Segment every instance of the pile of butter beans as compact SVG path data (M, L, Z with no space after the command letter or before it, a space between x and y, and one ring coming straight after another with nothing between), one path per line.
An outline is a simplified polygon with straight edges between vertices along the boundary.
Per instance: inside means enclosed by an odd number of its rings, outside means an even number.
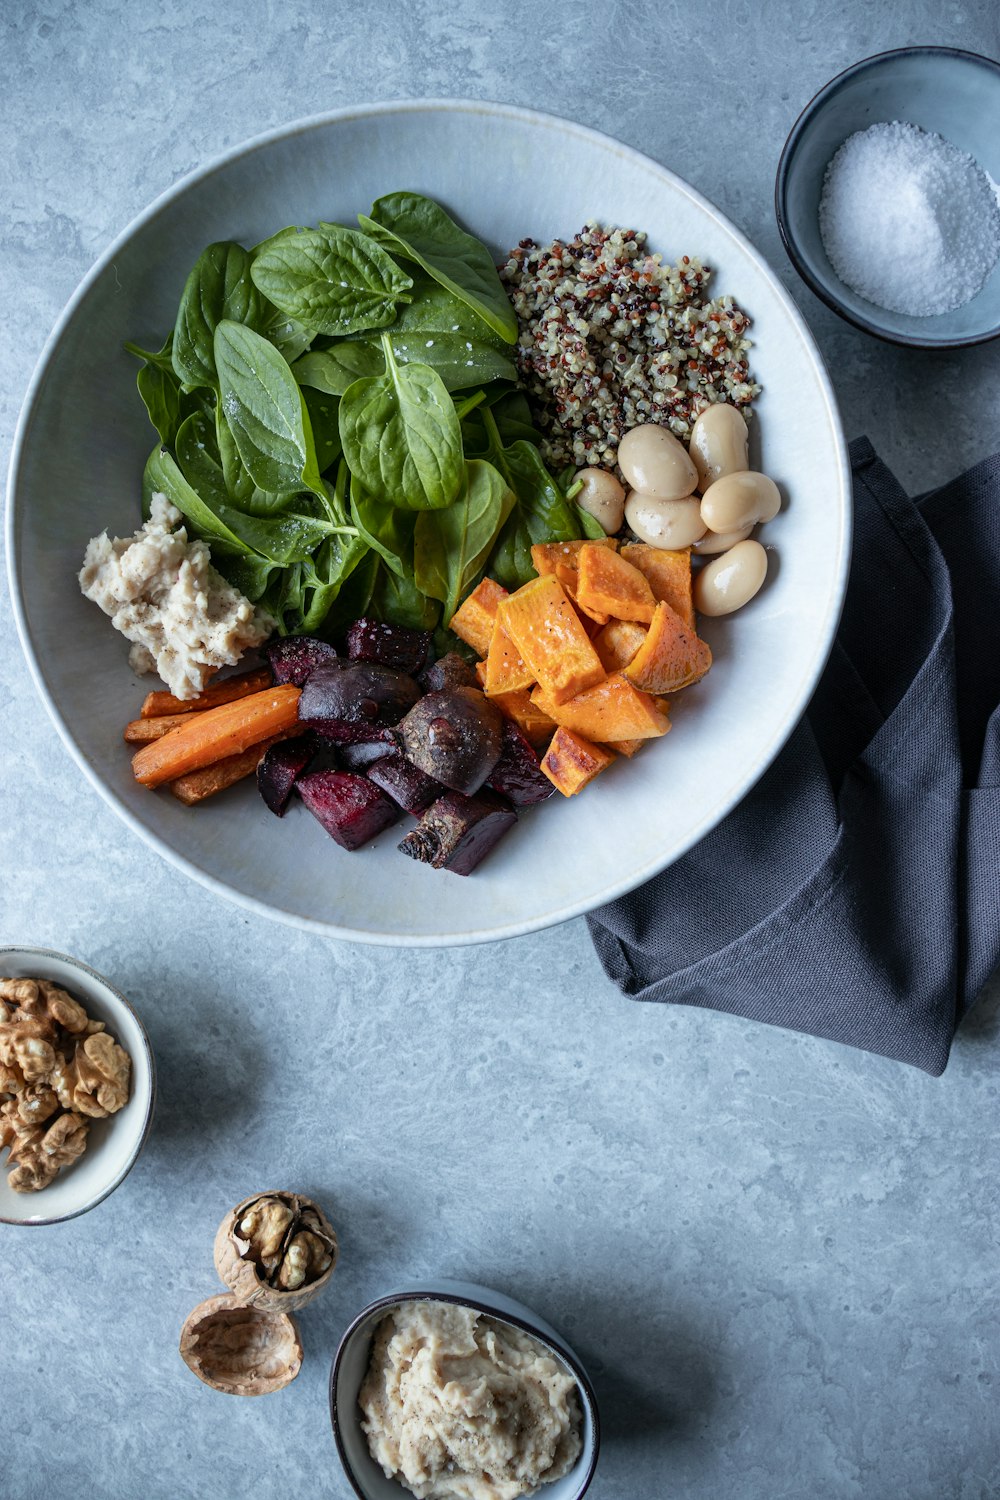
M756 526L774 518L781 506L780 492L770 477L749 469L747 424L738 409L728 403L708 405L693 425L688 449L666 428L650 422L628 430L618 447L618 465L629 486L628 494L615 475L605 469L587 468L575 475L581 486L574 496L576 503L597 519L607 535L615 535L625 523L642 542L665 549L691 548L693 555L710 559L697 571L693 586L695 609L707 616L727 615L751 600L764 583L767 570L767 551L750 536Z

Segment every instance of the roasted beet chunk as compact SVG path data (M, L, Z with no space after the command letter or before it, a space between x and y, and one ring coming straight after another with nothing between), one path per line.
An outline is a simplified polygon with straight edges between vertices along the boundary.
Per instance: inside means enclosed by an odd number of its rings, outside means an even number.
M313 637L303 636L292 636L270 640L262 649L271 667L276 685L290 683L301 687L309 675L319 667L333 665L337 660L337 652L331 644Z
M391 624L363 616L351 625L346 636L347 653L350 658L375 663L407 673L417 673L426 663L430 646L431 632Z
M504 796L516 806L526 806L543 801L554 793L554 785L541 771L539 757L519 727L510 720L504 720L503 743L500 757L488 779L487 786Z
M437 692L447 688L462 686L479 687L474 669L466 660L454 652L449 652L428 666L420 673L419 681L425 693Z
M407 674L372 663L349 661L340 666L323 667L310 674L303 687L299 705L299 720L310 723L319 732L337 742L353 743L374 738L372 730L382 726L395 724L420 697L420 690L414 679Z
M298 783L298 791L309 809L333 838L345 849L354 850L369 842L380 832L399 818L399 809L391 799L364 776L342 771L321 771L302 777Z
M469 875L504 834L517 820L516 812L502 799L489 791L471 797L448 791L425 812L419 824L397 845L400 851L437 869L444 868L461 875Z
M469 687L456 687L428 694L408 712L401 725L404 752L410 761L445 786L468 795L478 792L500 756L504 718L499 709L477 690Z
M397 753L378 759L368 766L366 773L369 779L382 789L403 809L414 816L418 816L441 795L444 789L441 784L416 767L401 754Z
M259 790L263 799L270 810L280 817L284 815L295 783L304 772L317 753L318 743L314 736L308 733L290 740L282 741L270 746L258 764L256 775Z
M353 771L364 771L375 761L398 752L401 741L397 730L391 726L383 726L374 730L369 730L365 739L352 743L339 745L336 753L339 761L345 769Z

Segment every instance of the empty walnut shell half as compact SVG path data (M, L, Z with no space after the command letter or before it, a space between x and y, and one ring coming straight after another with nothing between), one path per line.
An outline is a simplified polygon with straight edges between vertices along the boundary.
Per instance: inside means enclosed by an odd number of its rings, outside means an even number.
M338 1259L338 1244L335 1231L320 1208L309 1198L287 1190L254 1194L238 1205L223 1220L215 1238L214 1259L220 1278L239 1302L261 1308L291 1311L304 1307L329 1281Z
M179 1345L182 1358L195 1375L207 1385L226 1394L257 1396L279 1390L291 1382L300 1371L303 1352L296 1324L286 1313L243 1304L231 1295L221 1294L203 1301L190 1313L183 1326Z

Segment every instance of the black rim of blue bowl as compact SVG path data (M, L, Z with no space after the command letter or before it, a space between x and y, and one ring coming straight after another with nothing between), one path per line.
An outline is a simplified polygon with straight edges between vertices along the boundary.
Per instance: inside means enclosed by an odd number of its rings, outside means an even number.
M890 59L908 56L932 56L958 58L984 66L1000 76L1000 63L984 55L961 49L942 46L911 46L882 52L861 60L838 74L813 96L800 113L788 136L779 159L775 184L775 212L780 236L786 252L797 273L822 302L847 322L882 341L900 346L946 351L990 342L1000 337L1000 326L985 333L945 340L892 332L846 307L814 276L800 255L789 227L786 211L787 180L790 164L804 130L819 108L851 78Z
M500 1310L472 1297L466 1297L457 1293L417 1290L387 1295L377 1299L361 1310L345 1330L333 1359L329 1382L329 1407L334 1439L345 1476L360 1500L368 1499L356 1478L343 1441L338 1411L337 1390L341 1365L348 1346L359 1327L379 1313L388 1311L406 1301L436 1301L472 1308L485 1316L510 1324L544 1344L570 1369L576 1380L590 1414L593 1432L593 1449L582 1486L576 1493L577 1500L581 1500L591 1485L597 1468L601 1439L599 1413L595 1391L589 1378L577 1359L558 1345L551 1342L545 1334L517 1315ZM401 1493L405 1493L404 1487L400 1484Z

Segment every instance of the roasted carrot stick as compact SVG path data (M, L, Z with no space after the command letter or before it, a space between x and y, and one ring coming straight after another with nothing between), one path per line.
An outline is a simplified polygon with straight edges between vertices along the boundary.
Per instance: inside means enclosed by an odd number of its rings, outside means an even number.
M264 667L236 675L205 688L197 697L188 700L180 699L165 691L155 691L148 694L141 707L141 717L146 718L212 708L261 691L271 684L272 676L270 668Z
M261 758L269 747L282 737L278 736L263 741L238 754L226 757L203 768L189 773L170 782L169 789L172 794L188 806L194 805L254 774Z
M132 744L146 744L165 735L170 732L188 719L189 714L178 713L174 714L165 714L150 718L142 718L132 721L125 726L123 737L126 742Z
M145 786L154 787L247 749L263 740L285 732L296 723L300 689L287 683L214 708L184 716L187 720L165 736L144 746L132 759L135 778Z

